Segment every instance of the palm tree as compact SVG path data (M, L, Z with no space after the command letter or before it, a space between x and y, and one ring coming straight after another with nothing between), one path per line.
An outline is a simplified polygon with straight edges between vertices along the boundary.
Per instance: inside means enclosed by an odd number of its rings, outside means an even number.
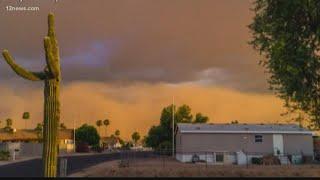
M136 146L138 141L140 138L141 137L139 133L138 132L134 132L131 137L132 137L133 142L134 140L134 145Z
M8 131L12 131L12 126L13 122L11 118L7 118L6 121L6 125L4 129Z
M106 118L103 122L104 126L105 126L106 130L105 136L107 136L107 128L110 124L110 121L107 119Z
M66 129L67 129L67 128L64 123L60 123L60 129L64 129L62 130Z
M27 124L26 121L26 120L30 118L30 113L28 112L24 112L22 116L22 118L25 120L25 130L27 125L26 124Z
M115 136L118 137L120 136L120 131L117 129L115 132Z
M103 123L102 124L102 120L98 120L97 122L96 120L96 125L98 126L99 130L99 135L100 133L100 127L101 127Z
M34 129L36 132L39 139L40 142L41 140L40 139L42 138L43 128L43 123L38 123L35 129Z

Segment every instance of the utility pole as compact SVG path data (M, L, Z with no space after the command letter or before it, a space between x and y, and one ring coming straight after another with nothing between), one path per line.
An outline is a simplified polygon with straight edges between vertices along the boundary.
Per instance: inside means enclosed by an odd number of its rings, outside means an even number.
M172 155L174 158L175 146L175 140L174 137L175 139L174 135L175 131L174 120L175 112L174 99L174 95L173 97L172 112Z
M73 116L73 148L74 154L76 152L75 147L75 119Z

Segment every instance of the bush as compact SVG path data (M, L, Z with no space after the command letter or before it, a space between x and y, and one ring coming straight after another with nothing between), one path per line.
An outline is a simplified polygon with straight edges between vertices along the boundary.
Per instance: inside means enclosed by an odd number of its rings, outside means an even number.
M254 164L261 165L263 161L263 159L258 157L252 157L251 162L252 160L252 164Z
M280 161L279 158L273 155L267 155L262 158L262 163L265 165L280 165Z
M5 161L9 160L10 156L10 152L9 151L5 151L4 150L0 151L0 160L7 160Z

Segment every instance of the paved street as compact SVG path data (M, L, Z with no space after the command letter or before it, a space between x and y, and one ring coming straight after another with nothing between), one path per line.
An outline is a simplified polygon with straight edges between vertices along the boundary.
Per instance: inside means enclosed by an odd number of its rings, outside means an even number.
M112 153L108 154L104 153L100 154L80 155L76 156L65 156L62 158L67 158L68 166L67 174L71 174L76 172L80 170L102 162L114 160L131 156L129 157L139 158L148 157L153 154L150 152L118 152L116 153ZM26 161L0 166L0 177L42 177L42 159L34 159L32 160Z

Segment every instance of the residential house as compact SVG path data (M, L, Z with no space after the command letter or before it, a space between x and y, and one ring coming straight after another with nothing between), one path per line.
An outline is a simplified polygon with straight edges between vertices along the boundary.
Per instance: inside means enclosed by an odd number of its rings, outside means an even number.
M114 136L109 136L111 137L102 137L100 141L102 142L103 147L105 147L105 149L109 149L109 150L121 148L122 146L120 142L120 139L119 138Z
M41 156L42 154L42 133L34 130L28 129L15 130L11 132L5 131L4 129L0 129L0 150L5 150L10 151L10 152L12 156L13 152L18 156L30 157L35 156ZM73 129L63 129L59 130L59 153L66 153L73 152L74 143L73 142Z

